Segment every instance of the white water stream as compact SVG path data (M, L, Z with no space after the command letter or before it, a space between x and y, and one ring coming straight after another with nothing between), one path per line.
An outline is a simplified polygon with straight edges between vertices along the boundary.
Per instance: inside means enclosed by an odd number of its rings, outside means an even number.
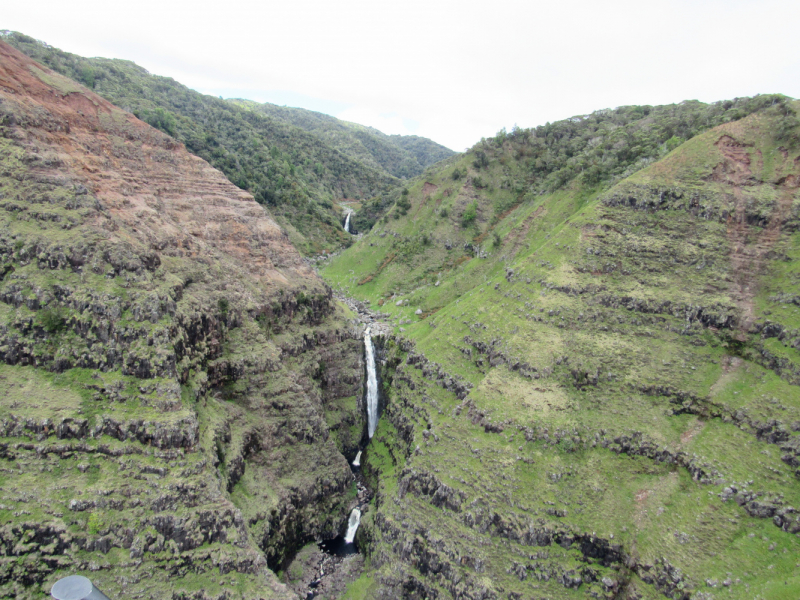
M370 439L372 438L376 429L378 420L378 397L377 380L375 367L374 350L371 338L371 329L367 328L364 335L365 349L367 365L367 394L368 434Z
M353 466L359 467L361 458L362 451L359 450L353 462L352 463Z
M348 212L346 216L346 219L344 225L344 229L347 233L351 233L350 230L350 225L349 225L352 212Z
M361 513L358 508L354 508L349 517L348 528L344 540L346 544L350 544L354 541L356 533L360 523Z

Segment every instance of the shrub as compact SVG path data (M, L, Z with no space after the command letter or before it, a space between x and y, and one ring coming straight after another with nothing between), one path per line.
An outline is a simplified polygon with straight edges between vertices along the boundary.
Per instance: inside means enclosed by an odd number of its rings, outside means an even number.
M311 297L306 295L303 291L299 291L296 297L296 298L298 305L306 305L311 304L312 300L312 298Z
M462 216L461 223L463 227L467 227L471 225L475 220L477 216L477 202L474 202L469 205L465 211Z
M104 524L97 512L92 512L89 516L87 524L87 530L89 534L93 535L97 535L104 526Z
M80 80L85 86L89 88L94 89L95 85L95 75L94 71L91 66L86 65L81 68L79 76Z
M164 132L171 136L175 137L177 129L177 122L174 116L169 112L160 107L150 110L144 110L135 112L136 116L150 125Z
M405 194L404 194L396 203L401 215L405 215L411 207L411 203Z
M677 136L673 136L665 142L666 150L670 152L679 146L685 141L683 138Z
M800 143L800 132L798 126L798 120L793 116L788 114L779 119L776 129L776 138L779 142L783 142L792 146Z
M49 333L55 333L63 329L66 324L66 315L64 310L60 307L56 307L54 308L48 308L41 311L38 316L39 322L45 331Z

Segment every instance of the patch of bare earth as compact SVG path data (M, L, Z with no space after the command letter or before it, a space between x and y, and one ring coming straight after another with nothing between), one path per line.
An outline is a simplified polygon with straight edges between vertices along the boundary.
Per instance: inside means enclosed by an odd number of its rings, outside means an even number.
M438 190L438 186L430 182L425 182L422 189L423 196L427 198Z
M509 258L513 258L521 250L524 245L527 248L526 240L530 229L534 221L546 213L546 209L542 206L539 206L534 212L525 219L519 228L512 230L508 237L508 241L512 242L511 248L507 254Z
M726 385L727 381L731 379L733 375L741 366L745 362L740 357L726 356L723 357L721 362L722 372L716 382L711 387L709 391L709 396L714 397Z
M680 443L679 447L681 448L689 444L704 428L706 422L698 419L691 423L687 430L681 434L680 439Z
M647 489L641 489L634 494L634 499L636 506L636 513L634 519L636 527L640 529L643 526L645 517L647 513L646 502L653 490Z
M740 310L737 336L742 340L755 321L755 310L754 299L758 290L759 280L765 269L768 255L780 238L782 225L788 217L794 192L798 185L798 177L794 174L782 178L775 183L779 190L778 201L765 228L757 233L747 221L746 210L747 199L742 192L743 186L759 183L753 176L750 166L751 161L748 146L727 135L723 135L716 144L724 159L715 168L712 176L714 180L731 186L734 209L728 219L727 230L733 274L731 294Z

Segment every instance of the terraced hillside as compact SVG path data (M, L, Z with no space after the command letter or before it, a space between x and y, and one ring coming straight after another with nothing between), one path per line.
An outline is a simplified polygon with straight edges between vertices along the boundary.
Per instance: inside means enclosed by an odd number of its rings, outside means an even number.
M0 41L0 598L41 599L55 580L67 574L86 574L112 598L197 599L297 597L273 575L308 541L337 535L355 501L356 487L343 452L352 458L364 427L358 405L363 371L361 333L353 330L349 312L332 300L331 291L307 266L279 226L254 199L176 141Z
M390 213L356 244L326 266L322 275L336 288L392 315L397 334L382 344L382 418L362 461L378 492L358 534L371 565L349 597L466 598L743 598L800 598L800 233L800 142L797 101L775 96L706 105L691 103L668 107L624 107L528 130L503 132L410 184Z
M0 32L2 39L40 63L92 90L109 101L163 131L185 145L187 149L224 173L231 182L252 194L258 202L266 206L288 233L293 244L305 255L334 251L352 242L350 236L342 230L340 221L342 210L337 203L341 199L363 200L387 193L402 182L398 178L420 174L422 167L454 153L424 138L392 136L320 115L315 118L316 127L303 127L307 120L285 118L285 114L319 115L299 109L266 110L270 105L257 105L259 110L251 110L250 106L198 93L169 78L153 75L130 61L82 57L62 51L17 32Z

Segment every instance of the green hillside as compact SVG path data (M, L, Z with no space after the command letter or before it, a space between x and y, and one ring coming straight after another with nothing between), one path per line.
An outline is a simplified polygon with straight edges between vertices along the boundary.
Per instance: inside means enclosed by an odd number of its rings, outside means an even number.
M271 211L288 232L293 243L306 255L335 250L350 243L352 238L342 230L340 221L342 210L336 203L340 199L366 199L385 193L401 182L379 161L369 159L372 155L345 152L335 144L327 144L318 136L279 118L271 117L261 111L248 110L231 102L196 92L167 77L153 75L130 61L82 57L64 52L17 32L4 32L2 39L44 65L90 88L108 100L184 143L189 151L203 158L220 170L237 186L248 191ZM364 145L380 146L374 153L395 153L386 161L404 177L421 171L416 156L382 140L390 138L374 131L364 133Z
M327 144L353 159L399 178L404 179L420 175L425 167L456 154L450 150L426 138L417 136L387 135L373 128L340 120L325 114L303 109L236 99L231 102L294 125L318 136Z
M800 598L800 354L800 194L800 103L778 95L711 104L694 102L658 107L622 107L531 129L502 132L412 182L371 232L325 267L323 275L333 287L390 314L399 338L385 341L382 370L384 414L362 462L379 491L360 533L372 562L356 590L417 598Z
M168 136L0 42L0 599L42 600L56 580L69 575L87 575L111 598L222 600L296 599L296 595L275 576L307 541L335 536L355 502L356 490L345 454L354 455L363 426L356 398L360 390L362 337L351 326L352 312L339 305L262 206Z

